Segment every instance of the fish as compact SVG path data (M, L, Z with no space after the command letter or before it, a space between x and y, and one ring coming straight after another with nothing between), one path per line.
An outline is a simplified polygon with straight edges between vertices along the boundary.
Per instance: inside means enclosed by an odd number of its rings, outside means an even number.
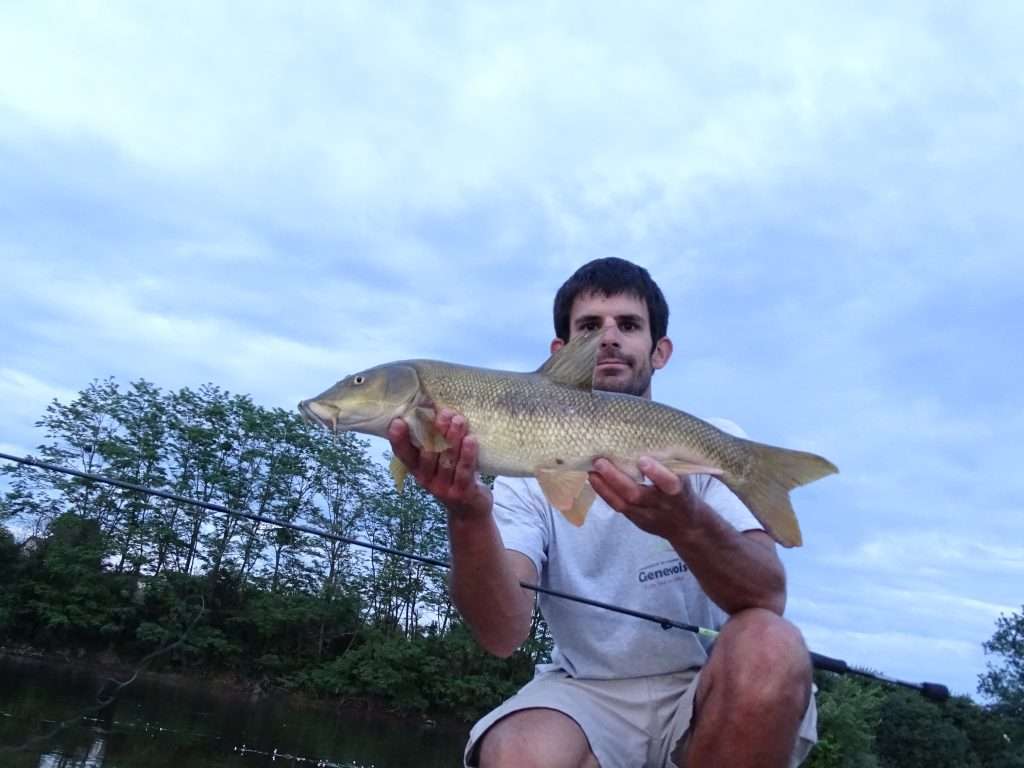
M535 372L515 372L420 359L389 362L348 376L317 396L298 403L304 419L334 432L349 431L384 437L393 418L403 418L409 425L411 442L423 451L440 453L450 446L434 425L436 413L445 408L461 414L478 443L478 468L483 474L536 478L548 502L575 526L582 526L596 494L586 480L596 458L605 458L637 481L643 480L637 462L643 455L655 459L677 474L707 474L719 478L746 506L767 532L784 547L801 546L802 534L788 493L793 489L839 471L832 462L816 454L774 446L734 436L693 415L647 398L593 389L593 375L601 340L600 332L578 335L558 350ZM395 456L389 469L400 492L408 469Z

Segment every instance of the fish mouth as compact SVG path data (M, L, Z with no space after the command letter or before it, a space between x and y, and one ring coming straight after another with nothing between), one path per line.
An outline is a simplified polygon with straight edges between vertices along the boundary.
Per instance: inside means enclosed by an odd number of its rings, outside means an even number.
M357 431L372 434L384 434L380 429L381 414L375 413L370 415L354 413L343 414L339 409L331 405L312 399L299 402L298 408L304 420L308 423L320 426L333 433L338 433L346 431Z
M298 408L304 419L308 423L321 426L332 432L336 431L338 425L336 409L331 408L313 400L306 400L299 403Z

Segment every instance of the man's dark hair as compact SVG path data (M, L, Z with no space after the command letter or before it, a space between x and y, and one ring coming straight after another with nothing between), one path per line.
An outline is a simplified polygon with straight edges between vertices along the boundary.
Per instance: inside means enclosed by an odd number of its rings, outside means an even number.
M652 347L667 334L669 310L663 294L646 269L621 258L609 257L591 261L578 269L559 289L554 300L554 323L556 336L567 343L570 336L570 318L572 307L577 297L583 295L596 294L610 297L625 294L644 300L648 309Z

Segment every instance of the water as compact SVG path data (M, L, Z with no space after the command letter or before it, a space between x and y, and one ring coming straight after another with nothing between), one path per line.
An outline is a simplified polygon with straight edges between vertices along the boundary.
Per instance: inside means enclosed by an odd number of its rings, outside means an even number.
M455 729L357 713L337 714L290 704L281 696L258 702L191 681L180 684L140 678L122 691L115 704L100 712L83 713L93 704L106 678L85 670L0 656L0 766L4 768L259 768L266 766L322 766L326 768L395 768L399 767L448 768L460 765L467 728ZM54 735L13 752L6 749L56 731ZM59 722L71 720L69 727L58 729Z

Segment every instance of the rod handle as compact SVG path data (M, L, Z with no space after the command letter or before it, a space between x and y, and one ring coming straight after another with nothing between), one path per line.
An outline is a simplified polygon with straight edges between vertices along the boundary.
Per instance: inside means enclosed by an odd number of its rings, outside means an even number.
M830 657L814 652L810 652L812 664L815 669L842 674L850 672L847 662L840 659Z
M925 682L920 684L920 690L922 695L927 699L938 702L944 702L950 698L950 694L949 690L945 685L934 683Z

